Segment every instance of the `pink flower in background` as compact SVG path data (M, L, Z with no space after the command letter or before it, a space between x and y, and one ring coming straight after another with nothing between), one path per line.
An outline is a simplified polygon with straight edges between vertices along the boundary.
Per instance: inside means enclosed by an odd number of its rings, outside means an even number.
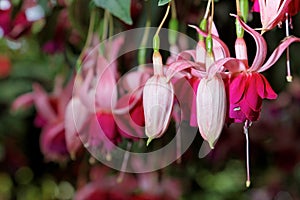
M40 138L40 147L42 152L45 156L47 160L52 161L65 161L69 156L66 145L64 123L65 108L71 97L73 84L73 81L70 81L68 85L64 89L62 86L62 79L57 77L55 87L53 93L49 95L39 84L35 83L33 86L33 92L22 95L15 100L12 106L13 111L14 110L27 107L33 104L37 111L37 115L35 121L36 126L41 127L42 131Z
M1 0L0 3L0 37L2 36L6 36L13 39L17 39L21 36L29 32L31 29L33 23L45 17L45 12L41 6L39 5L37 1L33 0L26 0L22 2L22 7L12 20L13 11L11 1L7 0Z
M0 1L0 38L7 35L10 32L11 28L11 22L12 6L10 1L8 0L2 0L4 1Z
M143 102L142 98L143 88L146 82L149 78L153 72L153 70L144 66L134 71L131 71L123 76L119 81L119 85L120 96L121 96L118 100L117 105L114 112L114 117L118 126L118 130L121 135L126 138L132 139L145 138L144 128L145 130L145 122L144 113Z

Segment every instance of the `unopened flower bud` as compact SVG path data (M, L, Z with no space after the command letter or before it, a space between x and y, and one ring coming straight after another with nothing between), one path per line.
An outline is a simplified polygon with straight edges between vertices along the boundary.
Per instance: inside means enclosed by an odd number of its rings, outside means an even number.
M144 87L143 94L143 103L145 120L145 124L146 134L148 137L147 146L153 138L157 138L162 136L166 129L169 123L174 99L174 91L173 86L167 79L163 74L162 67L162 62L160 54L156 51L153 56L154 72L154 76L149 79L146 83Z
M213 148L216 141L220 135L225 121L226 107L226 98L225 87L222 79L218 73L210 79L204 77L200 82L198 87L196 99L197 111L197 120L200 132L204 140L208 141L211 148Z

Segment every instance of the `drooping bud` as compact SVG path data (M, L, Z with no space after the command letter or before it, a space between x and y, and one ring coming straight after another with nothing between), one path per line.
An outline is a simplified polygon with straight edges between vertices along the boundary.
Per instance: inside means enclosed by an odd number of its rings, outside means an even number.
M154 71L154 75L146 83L143 90L143 102L145 121L145 131L148 138L147 145L149 144L152 139L161 137L167 128L169 123L173 104L174 98L174 92L173 85L167 81L167 78L163 75L161 55L157 52L154 52L153 57Z
M201 134L204 140L208 141L209 145L213 149L216 141L219 137L223 127L225 121L226 107L226 97L225 88L221 75L217 74L211 78L203 78L200 82L198 87L196 99L197 111L197 121L199 128Z

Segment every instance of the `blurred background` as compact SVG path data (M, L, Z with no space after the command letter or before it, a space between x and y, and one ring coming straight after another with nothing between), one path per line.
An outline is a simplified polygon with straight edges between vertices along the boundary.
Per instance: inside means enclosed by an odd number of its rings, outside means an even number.
M174 162L170 166L152 173L142 174L125 174L121 181L116 181L120 177L120 173L92 160L88 152L83 150L74 161L68 155L61 159L49 159L41 149L41 122L37 117L36 107L28 105L26 109L12 110L12 104L19 95L32 92L33 83L38 83L50 94L53 89L58 76L63 77L63 83L67 82L75 71L76 61L84 46L88 32L91 10L96 7L99 17L103 16L103 9L92 2L84 0L42 0L38 1L28 0L0 0L0 62L0 200L12 199L23 200L41 199L45 200L52 199L176 199L231 200L238 199L261 200L275 199L279 200L300 199L300 77L300 44L293 44L290 48L291 65L294 79L292 83L286 83L286 57L284 53L276 64L264 74L278 95L277 100L263 102L263 109L259 120L253 123L249 130L250 138L250 164L252 184L249 189L245 187L246 174L245 161L245 137L242 131L242 124L235 124L225 127L214 150L204 158L198 158L198 152L203 140L198 133L191 146L178 162ZM227 0L215 1L215 23L221 38L229 47L232 55L234 55L235 28L234 19L228 13L235 13L235 1ZM198 24L204 14L207 1L195 0L176 1L179 31L197 39L196 32L187 26L187 24ZM146 2L142 0L131 0L130 12L133 23L129 25L114 17L114 33L144 26L146 15ZM264 34L268 47L268 56L285 36L285 29L279 27ZM165 7L157 7L157 1L152 0L151 9L152 26L158 26L164 14ZM261 27L259 13L252 13L250 1L248 25L255 28ZM290 19L294 29L290 29L291 34L300 37L299 13ZM120 71L130 70L126 66L131 66L138 61L134 55L123 58ZM255 54L255 44L251 36L245 34L251 64ZM58 148L64 140L56 137L53 148ZM56 105L55 98L50 98L52 106ZM11 3L11 7L5 10L6 2ZM67 154L65 149L60 149L61 154ZM37 10L30 10L30 16L28 9L33 7Z

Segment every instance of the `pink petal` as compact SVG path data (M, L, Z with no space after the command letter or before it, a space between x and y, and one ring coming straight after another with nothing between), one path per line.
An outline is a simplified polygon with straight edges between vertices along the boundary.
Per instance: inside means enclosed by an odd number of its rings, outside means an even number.
M24 94L20 96L14 100L11 107L12 109L12 111L16 111L17 109L26 108L32 105L34 101L34 98L35 96L33 92L25 94Z
M110 110L116 106L117 100L117 91L115 75L113 73L110 69L106 69L100 76L99 78L100 78L97 84L96 93L96 100L97 106L98 108Z
M68 155L66 145L64 133L64 124L65 123L61 122L56 124L51 124L45 127L42 131L40 139L40 145L42 153L43 153L48 160L55 161L62 161L67 158Z
M97 113L97 118L99 125L100 130L111 140L114 140L116 138L117 134L116 130L116 126L113 115L110 113Z
M275 27L282 21L285 14L288 10L288 7L289 3L293 0L261 0L259 1L260 5L260 11L262 26L263 24L262 30L264 31L269 30Z
M224 67L230 71L232 72L236 72L245 71L245 68L241 68L243 69L239 68L242 66L244 67L244 65L242 61L238 59L230 57L226 57L226 58L215 61L208 69L207 73L209 78L210 77L214 76L217 72L218 73L222 72L223 68Z
M253 12L260 12L259 1L260 0L254 0L253 7L252 8Z
M272 88L267 80L263 75L259 74L264 84L264 96L262 98L272 99L276 99L277 97L277 95Z
M216 48L216 52L217 50L216 54L219 59L219 57L221 58L230 57L230 52L226 44L217 36L216 35L212 35L212 38L215 43L214 42L214 46L218 47ZM209 36L208 35L206 32L204 32L196 26L192 25L188 25L191 27L197 30L197 32L205 37ZM213 51L215 50L214 48Z
M78 90L79 96L82 103L87 107L90 112L93 112L95 107L95 90L94 88L90 88L93 78L93 70L91 67L88 71L86 76L81 85L81 77L79 74L78 77L75 81L75 85L79 85L77 86L75 86L74 91Z
M235 123L240 123L245 122L246 118L246 116L243 111L242 111L239 103L237 104L230 103L229 108L229 118L234 120L232 121Z
M50 100L48 95L44 90L39 84L35 83L34 85L33 83L34 96L34 100L35 106L37 110L42 117L48 121L54 121L57 117L57 116L50 104Z
M79 137L78 132L82 131L82 130L85 124L86 125L88 118L88 114L89 114L86 108L81 102L79 98L75 97L76 98L71 99L69 103L66 108L65 115L65 138L68 151L70 153L71 157L74 157L76 153L82 144L82 143Z
M165 74L166 74L167 80L169 80L178 73L182 71L190 68L197 67L197 64L191 61L187 60L179 60L177 61L176 61L168 66L167 70Z
M126 138L134 139L139 138L143 138L145 137L144 132L144 126L145 122L144 117L144 112L141 99L138 102L131 110L124 114L120 115L114 115L114 118L119 130L120 134Z
M247 88L245 88L245 93L244 98L249 106L253 111L258 111L261 109L262 101L260 97L257 92L257 87L258 89L259 85L257 85L257 78L259 81L259 74L253 73L254 74L249 74L247 78Z
M155 75L149 79L144 87L143 94L143 102L145 121L146 135L151 139L157 138L161 137L167 128L170 121L170 117L173 105L174 97L174 92L173 85L167 81L166 77Z
M176 59L177 61L182 59L185 60L190 60L190 58L193 58L194 61L196 61L196 54L195 50L188 50L181 52L178 54Z
M246 118L251 121L255 121L258 119L260 112L260 111L261 110L257 111L252 110L248 103L246 101L242 101L241 103L240 101L240 107L241 111L245 114Z
M290 45L294 42L300 42L300 38L295 37L293 36L289 36L291 37L286 37L280 44L273 52L265 64L256 71L261 72L262 72L268 69L274 65L280 57L282 54L286 49Z
M249 70L252 71L257 71L262 65L265 60L267 52L267 45L264 38L256 31L244 23L238 16L234 15L232 16L235 16L245 31L246 31L252 36L255 41L256 45L256 54L253 62Z

